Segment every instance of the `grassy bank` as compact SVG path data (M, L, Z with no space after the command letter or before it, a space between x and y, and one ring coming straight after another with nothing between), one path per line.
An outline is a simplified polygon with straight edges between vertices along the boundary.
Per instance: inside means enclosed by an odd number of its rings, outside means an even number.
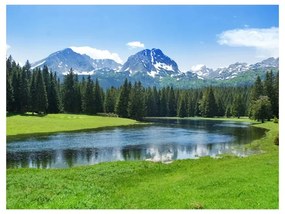
M187 208L198 208L213 209L217 208L278 209L278 147L273 142L278 132L278 124L268 122L263 124L256 124L255 126L269 129L264 138L252 143L253 147L257 145L265 152L244 158L225 156L219 159L203 158L196 160L181 160L168 164L154 163L145 161L102 163L97 165L65 169L7 169L7 208Z
M86 130L116 126L133 125L138 123L137 121L129 119L113 117L93 116L86 115L66 114L49 114L45 116L21 115L12 115L7 117L7 135L8 139L18 138L18 137L34 135L41 135L50 134L58 132L68 132L82 130Z

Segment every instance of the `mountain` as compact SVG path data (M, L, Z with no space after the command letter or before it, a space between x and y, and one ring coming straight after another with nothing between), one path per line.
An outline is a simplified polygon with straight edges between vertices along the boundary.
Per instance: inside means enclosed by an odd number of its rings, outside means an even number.
M274 58L272 57L255 64L239 63L239 62L232 64L227 67L214 69L208 68L204 65L200 65L194 66L187 72L193 72L191 73L197 74L198 79L209 80L209 79L213 80L227 80L235 78L247 72L253 72L259 70L275 69L279 67L279 58Z
M210 68L206 67L206 65L201 64L199 65L193 66L190 71L186 72L188 75L192 73L197 75L197 78L202 79L212 78L212 77L214 74L214 70Z
M50 55L46 58L32 64L32 68L41 67L41 68L45 65L50 69L57 72L59 74L65 74L69 72L72 67L75 73L80 74L95 74L97 70L119 70L122 65L118 63L111 59L93 59L85 54L80 54L74 51L70 48L66 48L66 49L56 52Z
M165 55L161 50L156 48L143 50L129 57L126 62L122 65L111 59L95 59L85 54L81 54L74 49L70 48L63 49L65 50L58 51L39 61L32 64L32 68L40 67L41 68L45 65L53 71L57 72L58 76L61 78L70 71L70 68L81 77L91 74L93 79L98 78L102 86L106 88L113 86L117 87L121 85L126 77L132 82L141 81L145 87L152 86L162 87L163 86L172 86L182 88L196 88L211 85L215 86L222 85L233 85L237 86L242 85L252 85L258 75L263 79L267 70L272 70L275 74L279 68L279 58L269 58L254 64L241 63L239 62L232 64L227 67L214 69L210 68L205 65L201 65L193 66L189 71L180 71L176 62L168 56Z
M153 78L163 78L163 77L176 75L180 73L177 63L169 57L164 54L160 49L156 49L154 48L150 50L148 49L143 50L139 52L134 55L130 56L126 62L122 67L120 71L121 72L128 72L130 77L131 76L137 75L139 74L143 76L147 75Z
M257 63L250 66L252 68L250 69L255 69L270 68L278 68L279 66L279 58L275 58L271 57L269 58Z

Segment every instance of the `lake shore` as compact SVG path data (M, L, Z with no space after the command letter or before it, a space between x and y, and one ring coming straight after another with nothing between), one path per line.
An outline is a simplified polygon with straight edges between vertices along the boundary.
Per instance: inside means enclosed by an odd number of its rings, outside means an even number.
M121 126L127 126L143 124L143 123L130 119L125 118L113 117L96 116L76 114L50 114L43 116L34 116L30 114L28 115L12 115L7 117L6 122L7 126L6 131L7 131L6 135L8 140L10 140L27 137L47 135L63 132L71 132L88 131L98 129L102 129Z
M90 115L76 114L50 114L43 116L39 116L28 114L24 115L11 115L6 118L6 122L7 126L6 131L6 136L8 140L20 139L25 137L42 136L49 135L57 133L70 132L75 132L97 130L104 129L121 126L143 125L147 123L145 123L136 121L131 119L115 117L94 116ZM169 119L192 120L213 120L230 121L243 122L256 123L255 121L251 120L246 117L238 118L214 118L192 117L178 118L180 117L149 117L147 118L164 119Z
M143 161L132 161L101 163L96 165L77 167L66 169L7 169L7 209L28 208L90 208L94 209L101 208L153 208L212 209L220 209L224 208L231 209L278 209L279 176L279 160L278 147L273 143L278 133L278 124L271 122L262 123L253 125L269 130L264 138L255 141L249 146L258 146L264 152L243 158L225 155L218 159L206 157L194 160L177 160L170 164L166 164Z

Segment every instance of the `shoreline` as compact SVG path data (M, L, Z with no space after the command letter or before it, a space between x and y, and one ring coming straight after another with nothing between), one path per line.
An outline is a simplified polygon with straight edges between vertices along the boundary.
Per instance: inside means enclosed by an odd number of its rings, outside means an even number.
M24 139L22 138L36 137L47 136L55 134L64 133L69 133L91 131L120 127L132 126L141 125L147 124L142 122L126 118L112 117L106 117L93 115L73 114L50 114L43 117L33 116L17 115L6 117L6 139L8 144L10 141Z
M142 125L147 125L152 124L152 122L142 121L137 121L127 118L116 118L118 119L127 120L131 121L127 124L112 124L96 126L92 127L76 128L75 129L71 128L70 130L66 129L60 129L52 131L39 130L39 131L24 133L25 132L14 134L7 134L8 124L8 118L13 116L30 117L28 116L18 115L14 115L12 116L6 117L6 137L7 141L10 141L24 138L35 137L47 136L55 134L64 133L84 132L91 131L99 131L103 129L107 129L111 128ZM243 122L247 122L251 125L259 124L259 122L255 121L252 120L246 117L236 118L228 118L220 117L216 118L194 117L187 117L183 118L177 117L146 117L143 119L156 119L175 120L179 119L180 120L211 120L222 121ZM110 119L111 118L113 119L114 117L104 117L95 115L73 114L49 114L53 116L58 115L60 116L65 115L66 117L70 116L73 117L81 117L79 116L94 118L106 118ZM41 118L45 118L43 117L38 117ZM36 117L38 116L33 116Z

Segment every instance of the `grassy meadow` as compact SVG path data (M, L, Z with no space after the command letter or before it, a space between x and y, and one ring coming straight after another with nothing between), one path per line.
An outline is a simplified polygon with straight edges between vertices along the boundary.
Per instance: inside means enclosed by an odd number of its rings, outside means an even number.
M89 130L93 129L111 127L117 126L134 125L139 123L134 120L124 118L112 117L96 116L76 114L50 114L43 116L34 116L30 114L25 115L12 115L7 117L7 138L9 139L16 138L24 136L52 134L58 132L68 132L84 130Z
M252 142L250 146L258 147L264 152L243 158L226 155L216 159L207 157L193 160L177 160L170 164L166 164L143 161L131 161L102 163L91 166L86 166L63 169L7 169L7 209L52 208L80 208L84 209L111 208L162 208L169 209L173 208L194 209L278 209L279 205L278 156L278 146L274 145L274 140L278 134L278 124L271 122L253 125L269 130L263 139ZM80 127L89 128L95 128L101 125L114 126L114 121L135 124L136 122L131 120L115 118L105 118L93 117L99 120L92 124L91 117L80 115L50 115L44 118L31 117L31 121L25 121L24 117L18 116L7 118L8 132L11 136L19 134L30 124L32 128L26 134L39 133L43 126L49 127L49 132L69 129L74 131ZM40 123L41 119L47 119L47 123ZM12 124L16 126L18 130L13 131ZM15 124L22 120L24 124ZM54 123L63 126L54 127Z

